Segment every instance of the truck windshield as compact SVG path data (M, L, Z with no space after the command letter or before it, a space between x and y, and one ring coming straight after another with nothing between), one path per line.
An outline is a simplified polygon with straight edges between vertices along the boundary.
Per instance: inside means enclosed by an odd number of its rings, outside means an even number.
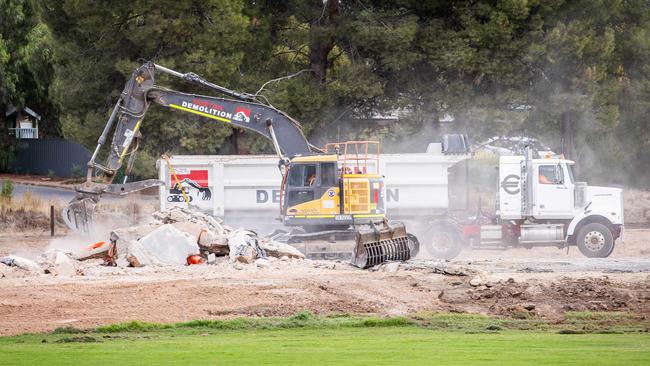
M567 169L569 177L571 183L575 183L575 181L572 167L574 166L571 164L566 164Z

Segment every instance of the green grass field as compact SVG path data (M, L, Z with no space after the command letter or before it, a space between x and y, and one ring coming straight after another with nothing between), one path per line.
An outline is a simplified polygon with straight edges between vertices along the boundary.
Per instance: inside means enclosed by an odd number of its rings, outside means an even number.
M440 314L421 315L416 317L383 319L358 317L321 318L302 313L290 318L276 319L239 319L227 321L199 321L169 325L141 323L126 323L85 331L66 328L47 334L26 335L0 338L0 365L46 364L51 365L85 364L92 365L166 364L236 364L240 365L279 364L319 365L324 364L356 364L391 365L395 364L496 365L536 364L541 365L574 364L597 365L633 365L650 364L650 333L631 315L574 314L561 324L552 324L533 319L513 320L489 318L474 315Z

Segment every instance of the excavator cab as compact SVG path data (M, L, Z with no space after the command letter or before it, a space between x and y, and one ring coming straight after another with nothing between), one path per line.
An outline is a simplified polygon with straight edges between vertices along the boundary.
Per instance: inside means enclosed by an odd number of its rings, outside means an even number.
M324 215L333 217L340 212L340 197L339 178L336 173L337 169L336 155L311 156L294 158L288 170L284 192L286 196L284 213L287 218L287 224L292 225L293 219L304 218L306 222L311 222L315 225L323 225L323 219L328 219Z
M366 268L390 260L406 260L416 255L419 249L419 243L415 237L407 234L403 224L399 223L389 224L386 218L384 177L379 173L379 143L374 141L350 141L342 143L332 143L325 146L323 154L296 157L291 159L288 169L284 175L281 190L281 206L283 223L288 226L300 226L304 228L315 228L329 230L346 229L352 225L356 230L356 245L353 252L352 262L359 267Z
M385 216L385 193L383 177L379 173L379 143L372 141L352 141L341 143L327 144L323 154L293 157L283 180L281 195L283 223L288 226L310 226L345 227L358 224L367 224L372 221L382 221Z

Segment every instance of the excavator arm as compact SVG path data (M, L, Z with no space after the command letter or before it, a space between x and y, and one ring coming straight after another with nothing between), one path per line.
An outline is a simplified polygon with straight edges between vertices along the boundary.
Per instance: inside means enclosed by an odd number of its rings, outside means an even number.
M307 141L299 124L281 111L259 103L234 100L182 93L174 91L160 89L150 91L149 96L153 102L173 109L198 115L224 123L256 132L273 142L277 155L291 157L299 155L307 155L318 150L313 149Z
M212 83L193 73L183 74L149 62L136 69L129 80L115 105L99 139L95 150L88 164L86 182L76 187L77 195L63 211L63 219L73 230L89 232L92 221L92 213L102 194L124 195L154 186L165 185L159 180L149 180L127 183L125 179L121 184L114 182L117 172L128 158L125 177L129 172L139 145L140 128L147 111L152 103L179 111L193 114L261 134L272 142L281 164L285 164L294 156L322 152L308 142L299 123L281 111L260 101L253 95L236 92ZM168 89L155 85L156 72L162 72L205 87L226 95L228 98L191 94ZM109 147L108 158L102 165L95 160L113 130L113 137Z

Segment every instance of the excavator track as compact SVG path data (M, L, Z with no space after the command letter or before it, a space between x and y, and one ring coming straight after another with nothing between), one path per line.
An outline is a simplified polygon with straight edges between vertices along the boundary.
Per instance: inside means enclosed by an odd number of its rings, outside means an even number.
M355 237L355 231L351 230L327 230L311 232L306 232L300 229L295 229L291 231L277 230L268 236L277 241L292 245L303 253L308 259L327 260L351 260L354 245L352 241Z
M419 241L414 235L407 233L403 223L390 223L384 221L377 224L373 222L369 225L357 226L357 230L328 230L313 232L305 232L301 230L294 230L290 232L277 230L269 236L274 240L289 244L297 248L309 259L332 260L348 260L354 265L361 268L369 268L388 261L404 261L415 257L419 251Z

